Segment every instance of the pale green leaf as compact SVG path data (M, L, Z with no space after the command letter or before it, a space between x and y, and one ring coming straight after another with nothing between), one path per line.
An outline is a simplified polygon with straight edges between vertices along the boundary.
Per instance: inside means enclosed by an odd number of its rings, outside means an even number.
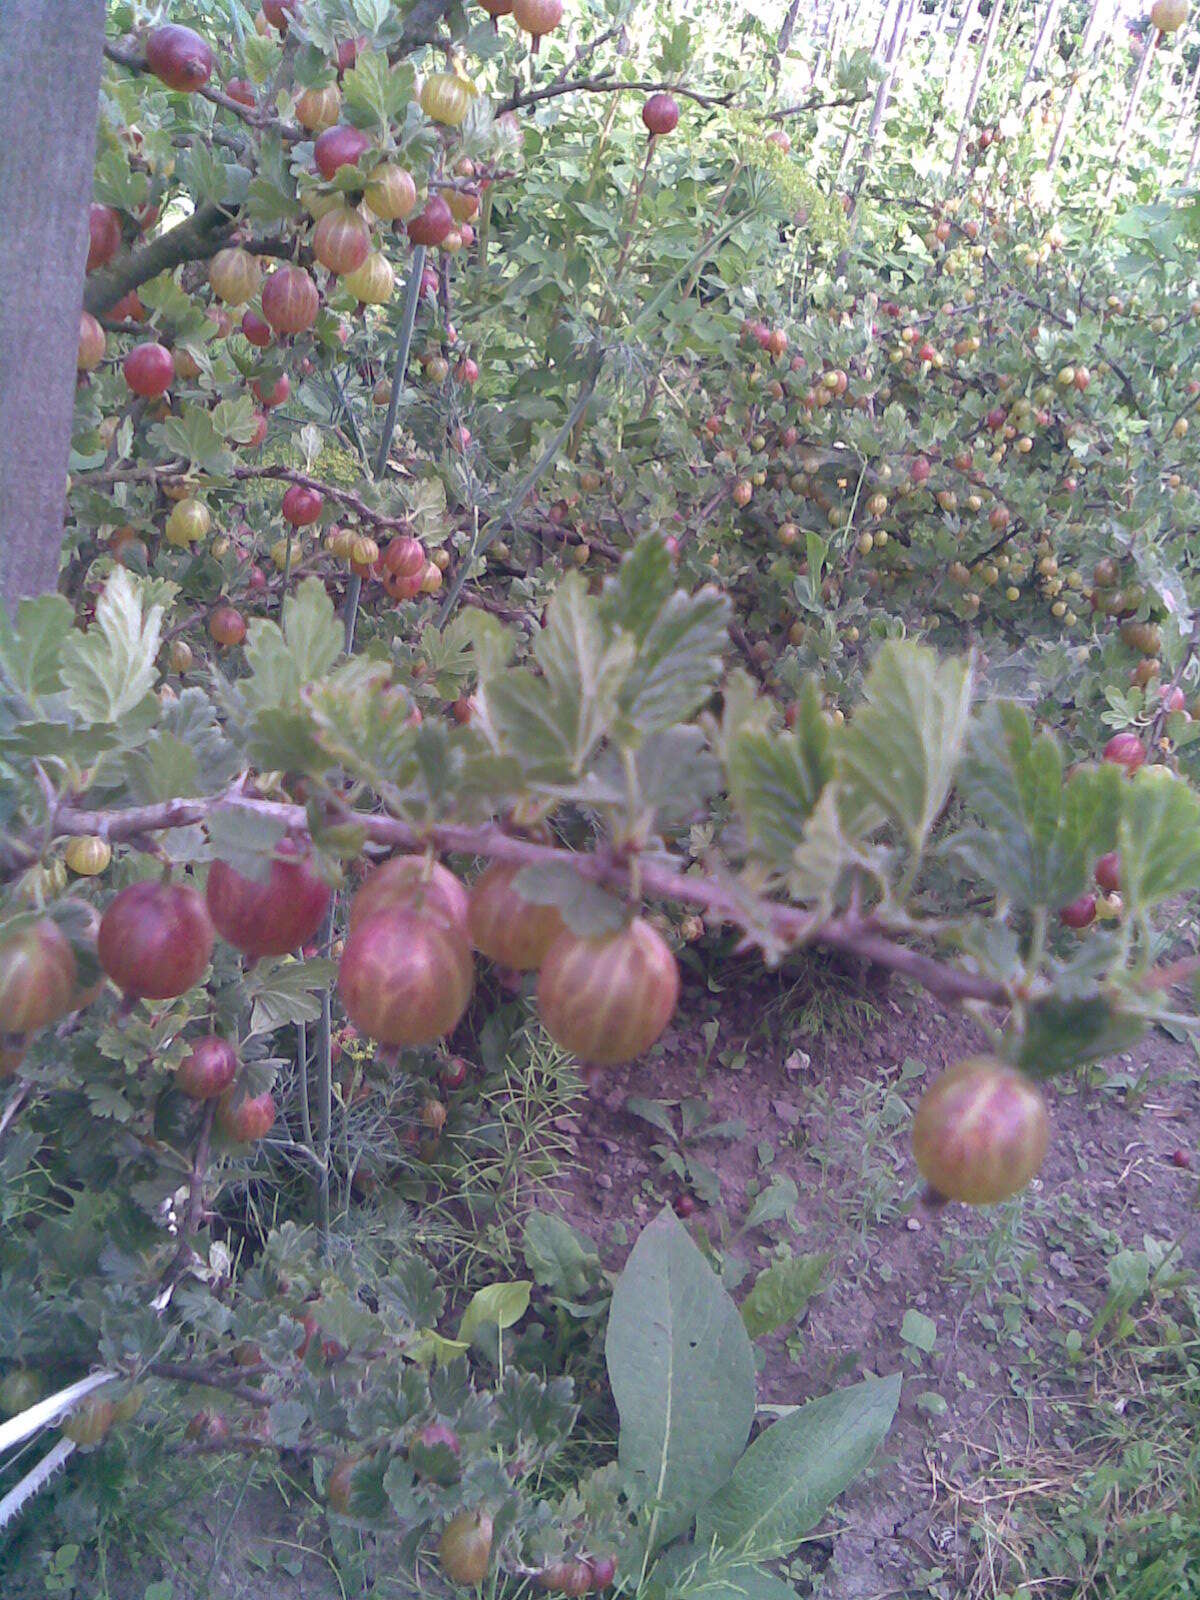
M513 886L521 896L535 904L556 906L568 927L582 937L595 938L616 932L628 919L627 908L622 901L583 877L566 863L534 863L520 869Z
M760 1338L795 1320L820 1288L831 1256L828 1251L815 1254L796 1256L768 1267L759 1273L741 1308L743 1321L751 1338Z
M788 867L802 841L809 820L834 769L830 729L823 716L813 681L806 680L797 702L799 709L795 731L784 733L753 729L735 734L728 743L727 764L730 792L755 852L782 869Z
M913 1308L907 1308L901 1322L900 1339L926 1354L932 1351L936 1343L937 1331L935 1322L925 1314Z
M155 662L161 639L163 606L146 604L142 585L125 569L118 566L110 576L96 606L95 620L86 633L74 632L62 650L62 676L72 708L88 720L114 723L130 712L153 690L157 675Z
M532 1285L529 1280L490 1284L476 1292L464 1311L458 1331L458 1340L469 1342L477 1331L486 1326L494 1326L501 1330L511 1327L523 1317L528 1309Z
M753 1351L736 1307L670 1208L664 1208L641 1234L614 1289L605 1348L609 1376L620 1420L619 1463L647 1518L647 1541L653 1546L683 1532L701 1505L726 1481L743 1448L756 1410Z
M343 650L343 632L324 584L318 578L307 578L283 604L282 628L274 621L260 618L250 621L245 654L252 675L237 685L255 708L298 706L303 690L327 674Z
M638 645L636 657L621 691L621 709L627 730L639 738L687 720L710 698L719 680L729 614L729 599L714 588L705 588L690 596L678 591L670 596Z
M949 795L966 732L972 684L966 663L952 659L940 662L933 650L904 641L889 641L882 646L864 684L864 700L840 740L837 754L848 815L874 806L898 828L914 854L919 854Z
M890 1428L899 1400L901 1384L899 1374L884 1378L872 1378L802 1405L762 1433L741 1458L724 1489L700 1512L696 1539L755 1554L791 1551L816 1525L831 1502L863 1471Z
M0 677L13 691L30 699L57 691L60 686L59 665L64 644L73 636L73 608L64 596L48 594L21 601L17 609L15 629L4 607L0 606Z
M1028 713L1017 705L1004 703L985 709L973 727L959 782L964 799L983 825L965 827L954 839L956 851L1004 897L1020 908L1058 908L1084 891L1096 857L1113 847L1121 779L1113 764L1080 768L1064 783L1064 761L1058 742L1049 734L1034 735Z
M285 1024L314 1021L321 1015L321 996L332 984L336 975L336 962L321 958L300 961L286 957L256 962L244 979L247 995L252 1001L250 1034L268 1033Z
M1200 886L1200 796L1184 782L1158 767L1146 768L1121 785L1121 812L1118 832L1121 894L1131 910L1143 911L1171 896L1187 894Z

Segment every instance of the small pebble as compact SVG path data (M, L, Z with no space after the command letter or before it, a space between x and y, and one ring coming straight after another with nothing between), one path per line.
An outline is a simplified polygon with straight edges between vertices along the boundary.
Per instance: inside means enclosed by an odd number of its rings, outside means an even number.
M918 1232L922 1230L922 1225L919 1219L915 1217L908 1217L905 1225L908 1231L913 1232Z
M597 1175L595 1179L597 1187L606 1190L611 1190L613 1186L613 1181L611 1175L604 1173Z

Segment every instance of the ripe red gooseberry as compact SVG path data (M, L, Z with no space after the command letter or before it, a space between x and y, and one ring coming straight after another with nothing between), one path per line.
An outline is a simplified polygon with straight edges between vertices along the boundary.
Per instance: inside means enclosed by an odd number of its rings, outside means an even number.
M192 1099L201 1100L216 1098L229 1088L237 1074L239 1059L237 1051L230 1042L216 1035L210 1035L197 1041L176 1070L175 1081L178 1088Z
M348 923L351 930L380 911L396 908L436 918L461 937L467 938L469 900L467 889L456 876L438 862L414 854L393 856L378 867L368 876L350 903Z
M1131 730L1125 730L1112 736L1105 745L1103 751L1103 759L1108 762L1122 766L1131 774L1135 772L1144 764L1146 757L1146 750L1139 736Z
M524 898L513 884L520 869L520 863L493 862L473 885L470 894L469 928L471 940L477 950L499 965L519 971L531 970L540 967L551 945L566 929L556 906L538 904Z
M454 1028L465 1010L473 985L473 962L465 938L436 917L418 914L401 907L389 907L364 918L349 934L339 965L338 985L348 1017L362 1033L385 1045L410 1048L431 1044Z
M148 36L145 49L147 65L152 73L170 88L186 93L194 92L207 84L213 70L214 54L207 41L190 28L176 24L166 24L153 29Z
M1089 926L1095 919L1097 908L1096 895L1089 893L1084 893L1061 908L1058 913L1060 922L1070 929L1081 930Z
M635 918L617 933L601 938L585 938L565 930L551 946L540 968L537 993L542 1023L555 1042L589 1064L603 1066L625 1063L648 1050L663 1032L677 1007L680 974L673 954L657 930L643 918Z
M314 935L328 907L331 889L312 868L306 846L290 839L280 841L263 882L247 877L224 861L216 860L210 865L206 889L206 903L216 931L230 944L252 958L284 955L302 946Z
M679 120L679 107L673 96L665 92L658 92L651 95L644 103L641 114L643 122L652 138L668 134L674 130Z
M101 918L97 940L97 954L101 967L127 998L167 999L182 995L198 983L208 964L214 941L213 928L203 900L195 889L183 884L145 880L122 889L109 904Z
M1041 1168L1049 1141L1049 1119L1044 1099L1036 1085L1016 1070L991 1057L969 1057L949 1069L923 1094L913 1120L912 1141L917 1167L940 1196L975 1206L997 1203L1023 1190Z

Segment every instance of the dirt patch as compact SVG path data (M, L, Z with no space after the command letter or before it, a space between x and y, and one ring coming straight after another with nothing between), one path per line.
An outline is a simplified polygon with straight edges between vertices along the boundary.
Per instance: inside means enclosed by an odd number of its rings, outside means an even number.
M830 1251L825 1289L811 1303L802 1325L770 1338L760 1382L760 1401L790 1405L867 1373L904 1372L904 1399L885 1454L869 1478L844 1498L824 1540L806 1548L805 1559L822 1570L822 1600L860 1600L883 1595L961 1594L981 1566L978 1524L1004 1515L997 1469L1036 1459L1070 1473L1074 1454L1063 1353L1073 1333L1086 1343L1109 1284L1109 1263L1119 1248L1141 1249L1145 1236L1180 1242L1185 1267L1200 1259L1196 1176L1174 1158L1190 1160L1200 1142L1200 1097L1193 1050L1156 1031L1134 1052L1052 1090L1054 1137L1042 1176L1025 1199L985 1212L930 1205L907 1150L908 1113L928 1078L984 1042L975 1025L897 987L864 988L832 969L807 993L780 979L759 978L712 1002L693 991L661 1057L604 1077L578 1118L579 1166L561 1197L562 1212L618 1265L633 1235L661 1203L685 1187L662 1163L671 1142L629 1108L631 1096L672 1102L702 1096L712 1122L743 1121L744 1136L691 1145L719 1182L719 1202L698 1207L690 1221L745 1263L732 1278L766 1265L783 1239L797 1252ZM739 1232L756 1192L780 1178L793 1180L800 1196L790 1222Z

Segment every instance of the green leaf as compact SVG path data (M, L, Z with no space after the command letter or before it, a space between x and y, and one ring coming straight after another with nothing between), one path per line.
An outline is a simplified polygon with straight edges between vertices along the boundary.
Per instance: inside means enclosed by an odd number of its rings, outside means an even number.
M314 577L305 579L283 605L282 628L272 620L254 619L249 624L245 654L252 675L237 685L255 709L298 706L303 689L326 676L343 649L343 630L334 613L333 602L322 581Z
M597 601L588 594L582 575L572 572L562 580L548 609L547 624L535 641L534 652L543 676L521 667L482 682L477 696L484 726L504 750L515 754L531 777L560 782L579 776L606 735L616 712L617 698L634 656L634 642L627 636L609 637L601 623Z
M670 596L638 645L637 654L621 692L621 709L629 742L687 720L710 698L719 680L729 612L729 598L709 586L690 596L677 592Z
M1032 1003L1027 1010L1025 1031L1020 1041L1017 1065L1035 1078L1046 1078L1129 1049L1141 1037L1146 1025L1145 1019L1137 1014L1123 1011L1104 995L1070 998L1051 994Z
M1200 885L1200 797L1187 784L1160 767L1146 768L1121 785L1121 811L1118 832L1121 894L1131 911L1143 911L1169 897L1187 894Z
M762 1433L738 1463L726 1487L701 1511L697 1527L698 1543L715 1540L718 1544L760 1554L791 1551L816 1525L830 1503L864 1470L889 1429L900 1398L901 1381L898 1374L883 1378L872 1378L802 1405Z
M493 1325L501 1330L514 1325L528 1310L532 1284L527 1280L491 1284L477 1291L464 1312L458 1331L458 1340L469 1342L478 1330Z
M741 1308L742 1319L752 1340L760 1338L795 1320L805 1308L809 1300L820 1290L825 1272L831 1258L830 1251L798 1256L768 1267L759 1273Z
M286 1024L315 1021L321 1015L321 996L332 984L336 975L336 963L326 959L296 960L286 957L276 960L263 960L256 963L244 979L247 996L252 1000L250 1034L269 1033Z
M940 663L934 651L905 641L888 641L881 647L864 685L864 699L838 744L838 761L847 805L853 813L876 807L900 829L914 854L919 853L950 792L966 732L972 683L966 663L952 659Z
M179 416L173 417L151 429L151 442L156 452L171 456L184 456L191 464L216 472L224 471L232 463L224 445L224 436L217 424L214 415L200 405L184 404Z
M407 62L391 69L385 52L369 51L359 55L353 68L344 75L342 85L343 100L347 111L359 113L351 119L363 126L373 121L385 127L403 111L412 94L414 83L413 69Z
M593 1244L561 1218L544 1212L532 1211L526 1219L523 1232L522 1245L525 1260L537 1283L559 1295L578 1300L590 1290L601 1271L600 1259Z
M688 1544L674 1547L657 1562L649 1576L645 1592L646 1600L797 1600L797 1593L788 1583L762 1568L719 1548L707 1550Z
M900 1339L927 1354L931 1352L935 1346L937 1334L936 1323L926 1315L913 1308L907 1308L904 1314L900 1330Z
M599 886L583 878L567 864L550 862L533 864L523 867L514 880L514 888L526 899L536 904L556 906L570 930L582 937L598 938L618 931L628 919L627 906Z
M798 1202L799 1192L793 1180L787 1177L777 1177L754 1200L743 1224L743 1229L747 1230L786 1217Z
M74 632L62 650L62 676L72 708L91 721L114 723L134 709L152 690L157 676L155 662L161 639L163 606L146 604L143 588L125 568L115 568L97 602L95 621L86 633Z
M955 838L955 849L1003 896L1022 909L1060 907L1085 890L1095 858L1113 847L1122 777L1112 764L1079 768L1064 785L1062 751L1051 734L1034 735L1028 712L1016 705L1003 703L984 710L973 727L959 787L969 807L979 816L984 826L964 828Z
M639 540L621 562L615 574L606 581L602 596L602 610L605 621L610 627L623 629L632 635L640 647L650 633L674 589L674 567L664 540L656 535L647 535Z
M274 850L287 831L283 823L270 816L235 807L211 811L207 821L208 837L215 856L252 881L265 884L269 878Z
M64 644L73 636L73 608L64 596L48 594L19 602L15 629L5 608L0 607L0 676L11 689L28 698L53 693L60 688L59 665Z
M799 711L795 731L785 734L753 729L733 736L727 758L730 793L755 850L782 869L790 866L809 819L834 770L830 729L822 715L817 691L811 680L806 680L798 700Z
M671 1105L633 1094L625 1100L625 1109L657 1129L665 1135L672 1144L678 1143Z
M121 756L120 767L133 801L148 804L172 798L210 793L234 778L240 756L217 721L216 706L200 687L188 687L163 709L152 732Z
M745 1444L756 1408L753 1351L736 1307L672 1211L666 1206L641 1234L614 1289L605 1347L607 1367L620 1421L618 1462L648 1516L647 1539L651 1547L683 1532L701 1505L726 1481Z

